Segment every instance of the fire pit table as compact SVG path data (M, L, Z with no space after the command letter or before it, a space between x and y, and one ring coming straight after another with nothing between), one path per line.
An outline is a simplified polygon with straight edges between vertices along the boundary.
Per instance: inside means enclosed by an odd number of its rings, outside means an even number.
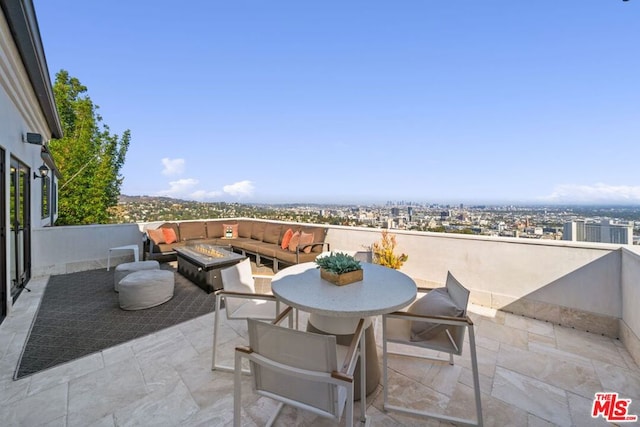
M178 272L200 287L208 293L222 288L222 283L220 275L220 270L233 265L245 259L247 256L232 252L231 247L226 247L203 244L196 244L188 246L174 248L177 254Z

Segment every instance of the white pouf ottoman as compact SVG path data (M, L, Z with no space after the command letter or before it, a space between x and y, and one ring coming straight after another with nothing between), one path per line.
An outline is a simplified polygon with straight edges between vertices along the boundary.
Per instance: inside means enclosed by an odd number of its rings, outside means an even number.
M126 263L120 264L115 268L114 277L114 290L118 293L118 285L121 280L126 276L131 273L138 271L145 270L152 270L159 269L159 262L154 260L147 261L143 261Z
M168 301L173 297L174 291L174 273L170 271L157 269L137 271L129 274L122 279L119 284L119 303L121 308L125 310L138 310L156 306Z

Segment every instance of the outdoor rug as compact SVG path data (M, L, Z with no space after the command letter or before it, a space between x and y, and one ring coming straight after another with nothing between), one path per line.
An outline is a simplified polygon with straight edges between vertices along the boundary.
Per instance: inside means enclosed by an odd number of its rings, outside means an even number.
M214 311L215 307L215 293L209 294L176 272L174 297L166 303L145 310L126 311L119 308L118 294L113 287L114 270L99 269L50 277L15 374L15 379L23 377L157 331ZM170 264L161 264L161 268L175 271Z

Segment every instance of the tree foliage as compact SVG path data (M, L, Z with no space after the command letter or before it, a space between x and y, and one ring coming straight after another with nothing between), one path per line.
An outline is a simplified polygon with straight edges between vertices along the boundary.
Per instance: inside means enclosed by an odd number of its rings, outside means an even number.
M64 135L62 139L52 140L49 146L62 177L58 184L58 217L57 224L63 225L78 224L105 223L109 222L109 209L117 205L123 178L120 174L130 142L130 130L124 131L121 137L110 133L109 127L102 123L102 118L97 112L98 108L86 93L87 89L77 78L69 76L68 71L62 70L56 74L54 89L54 97L61 120Z

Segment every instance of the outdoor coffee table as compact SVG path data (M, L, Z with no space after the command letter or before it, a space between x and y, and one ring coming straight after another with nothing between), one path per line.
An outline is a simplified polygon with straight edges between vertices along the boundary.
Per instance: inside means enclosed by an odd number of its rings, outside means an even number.
M178 272L200 287L208 293L222 288L222 283L220 275L220 270L231 266L245 259L247 256L232 252L230 247L226 247L202 244L193 245L173 248L177 253L178 268Z

